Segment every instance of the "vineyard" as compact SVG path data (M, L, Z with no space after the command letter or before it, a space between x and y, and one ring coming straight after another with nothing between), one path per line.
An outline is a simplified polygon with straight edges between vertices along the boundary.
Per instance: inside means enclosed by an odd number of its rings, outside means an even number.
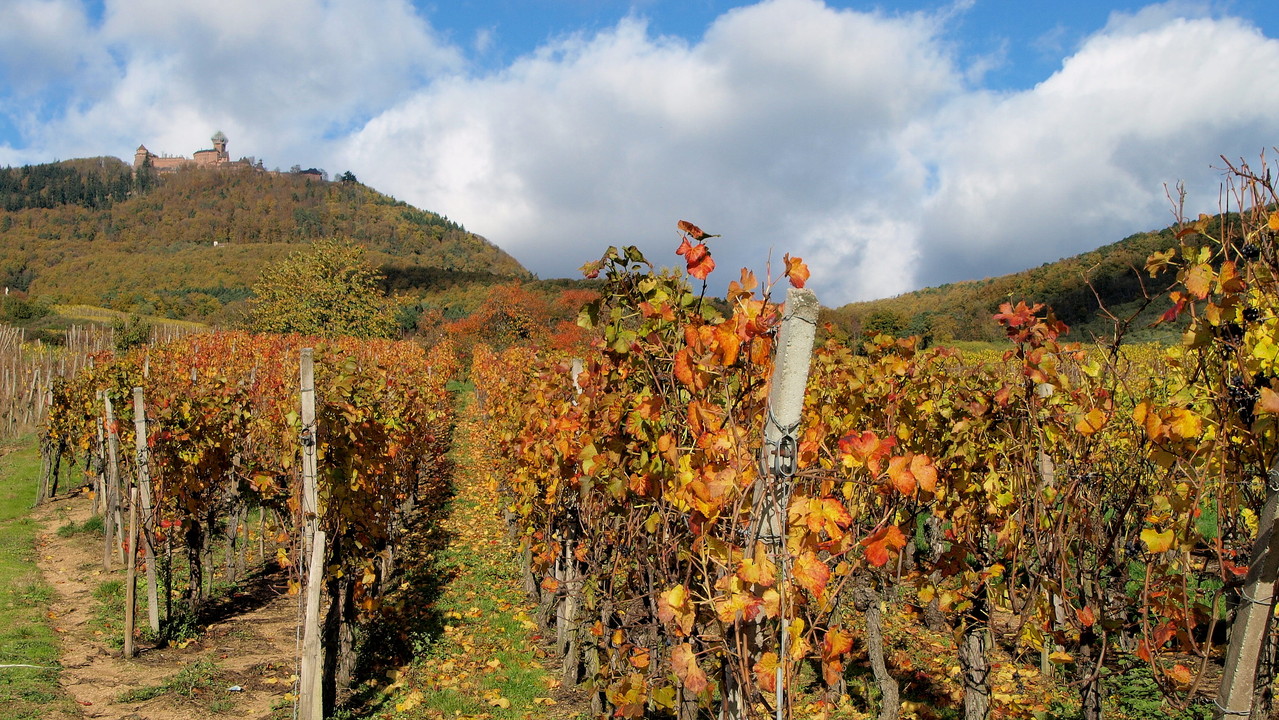
M992 318L1009 340L1004 352L965 353L882 335L854 348L822 337L804 263L787 255L777 279L742 270L722 302L706 297L714 236L681 221L683 271L656 269L636 248L613 248L583 270L604 285L580 317L592 340L577 347L476 346L469 352L476 447L522 568L522 579L562 686L581 688L589 714L619 717L897 717L906 709L923 717L1103 717L1118 675L1135 668L1151 680L1169 717L1267 717L1278 646L1270 637L1279 557L1271 548L1279 504L1279 201L1268 175L1239 166L1231 174L1232 211L1182 222L1179 247L1150 257L1146 272L1175 272L1176 285L1148 296L1188 329L1180 347L1127 346L1123 317L1108 342L1076 343L1048 307L1011 300ZM227 333L193 335L120 353L94 352L91 364L50 388L42 498L56 496L64 464L82 461L104 524L103 563L142 568L151 630L159 638L198 617L216 571L215 545L225 549L222 576L243 577L252 561L281 575L298 601L301 668L294 694L297 717L320 718L338 709L371 652L397 662L410 659L414 583L423 579L413 539L436 529L450 492L454 424L461 413L448 386L464 372L447 338L428 351L412 343ZM904 616L944 640L938 662L957 678L957 694L925 693L933 710L920 710L921 678L894 665L888 635ZM1021 667L1052 678L1074 698L1054 700L995 681ZM435 717L407 703L407 717Z

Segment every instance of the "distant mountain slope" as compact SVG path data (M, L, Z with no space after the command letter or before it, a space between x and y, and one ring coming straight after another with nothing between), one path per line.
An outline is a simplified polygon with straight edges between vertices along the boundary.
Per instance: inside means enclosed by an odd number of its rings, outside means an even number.
M1135 234L1123 240L1086 253L1013 274L979 280L953 283L876 301L849 304L826 312L825 319L852 336L865 329L896 326L906 334L928 334L936 341L999 340L1004 336L991 318L1002 302L1041 302L1053 308L1059 318L1072 328L1071 339L1090 340L1093 334L1109 335L1113 325L1100 314L1100 307L1109 308L1115 315L1125 318L1139 307L1144 291L1157 298L1133 324L1132 340L1168 339L1172 329L1152 330L1148 327L1170 304L1160 296L1173 279L1170 275L1151 278L1143 269L1150 254L1178 244L1171 227L1160 231Z
M355 182L326 182L298 174L276 174L241 168L226 170L187 169L121 193L121 178L130 178L132 169L113 157L0 170L0 283L52 302L92 304L153 314L195 318L208 317L227 303L245 299L263 267L317 238L336 237L352 240L370 249L370 259L384 269L390 286L410 293L459 282L495 282L532 276L509 254L445 217L412 207Z

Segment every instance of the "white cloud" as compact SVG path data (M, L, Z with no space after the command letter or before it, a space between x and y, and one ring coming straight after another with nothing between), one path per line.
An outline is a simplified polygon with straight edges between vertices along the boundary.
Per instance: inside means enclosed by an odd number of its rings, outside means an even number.
M1218 176L1209 168L1220 155L1254 157L1279 137L1279 95L1261 90L1256 69L1279 63L1279 43L1236 21L1172 17L1151 23L1148 11L1145 21L1113 20L1107 29L1090 38L1059 72L1031 90L1005 97L978 93L956 100L929 128L917 151L940 165L939 189L927 200L920 234L930 248L921 253L920 280L929 283L1007 272L1094 248L1138 230L1162 227L1171 220L1163 185L1187 180L1192 202L1205 210L1216 210Z
M1239 21L1189 17L1176 7L1156 6L1130 16L1115 15L1048 79L1023 93L997 94L966 86L971 70L952 62L940 25L949 16L890 16L834 10L811 0L773 0L727 12L695 43L654 36L634 18L596 35L565 38L497 74L438 82L370 122L341 147L343 162L363 168L361 176L414 202L446 213L494 239L542 275L564 274L612 243L637 243L659 264L676 264L674 222L684 217L726 237L712 245L727 282L741 264L758 268L787 250L813 260L813 284L829 303L898 293L917 286L1013 271L1099 246L1137 230L1164 226L1169 218L1162 184L1196 179L1214 203L1212 162L1219 153L1253 156L1277 135L1275 95L1261 99L1255 68L1272 66L1279 44Z
M66 104L49 112L42 127L27 128L31 148L37 152L53 146L61 151L128 154L142 141L153 149L185 154L208 145L208 136L221 127L231 138L233 151L305 161L324 136L348 131L395 100L401 92L463 62L458 50L442 42L406 0L226 0L214 3L180 3L167 0L107 0L100 24L90 26L76 3L63 3L65 17L39 26L48 30L35 41L41 47L78 49L71 57L92 59L92 74L55 66L50 68L71 88ZM47 0L13 0L6 12L22 17L50 15ZM41 66L36 62L5 57L2 66L15 70Z
M599 255L607 244L638 243L657 264L675 264L675 221L686 218L726 237L713 245L720 267L762 266L771 247L779 255L815 245L810 236L830 238L824 251L838 258L883 244L870 228L859 228L849 210L895 200L897 150L894 139L900 128L959 88L949 60L926 41L936 29L924 15L899 19L835 10L809 0L775 0L724 14L697 44L651 35L642 20L629 19L598 35L566 37L494 75L441 81L371 121L343 146L342 162L363 167L359 176L377 187L395 188L398 196L449 215L497 241L541 275L559 274ZM815 268L815 277L835 277L838 268Z

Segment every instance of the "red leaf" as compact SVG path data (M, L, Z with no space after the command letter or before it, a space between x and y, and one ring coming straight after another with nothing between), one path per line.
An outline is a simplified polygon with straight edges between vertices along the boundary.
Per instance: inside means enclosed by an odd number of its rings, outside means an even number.
M871 431L867 431L860 433L851 433L841 438L838 443L842 461L846 467L862 464L867 465L873 474L878 475L879 471L878 460L887 455L896 444L896 439L892 437L881 439Z
M1171 322L1175 321L1186 306L1186 300L1179 300L1174 306L1162 315L1159 321L1160 323L1167 322Z
M999 312L994 317L995 321L1008 328L1018 328L1031 323L1035 320L1035 315L1044 305L1037 303L1028 307L1024 301L1019 301L1015 308L1008 302L1002 303L999 308Z
M868 561L875 567L882 567L890 560L892 555L905 546L906 540L900 529L894 525L888 525L881 528L868 537L862 540L861 544L865 547L865 554Z
M675 254L685 256L688 273L699 280L704 280L715 269L715 264L708 247L702 243L694 245L689 242L686 236Z

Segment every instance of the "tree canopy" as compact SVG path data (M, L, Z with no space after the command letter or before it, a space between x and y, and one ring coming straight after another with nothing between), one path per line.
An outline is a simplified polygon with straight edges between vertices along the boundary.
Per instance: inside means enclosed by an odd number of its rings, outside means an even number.
M346 241L334 240L318 240L307 249L292 254L283 260L266 268L255 286L249 323L251 329L258 332L286 333L291 332L324 336L391 337L396 333L395 301L379 289L380 275L366 259L364 248Z

